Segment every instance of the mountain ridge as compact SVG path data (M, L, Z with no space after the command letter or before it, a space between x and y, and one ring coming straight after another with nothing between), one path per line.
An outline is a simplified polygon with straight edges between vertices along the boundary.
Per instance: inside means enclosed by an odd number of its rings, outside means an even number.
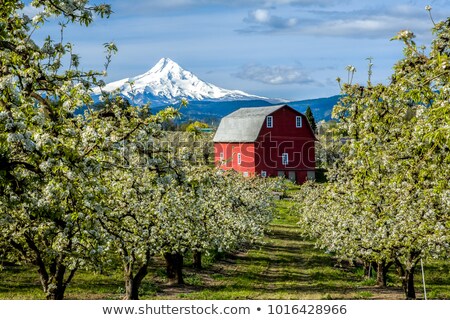
M184 69L175 62L169 58L161 58L153 67L143 74L115 81L107 84L101 88L94 89L93 96L94 102L99 102L102 92L112 92L117 90L119 94L134 104L141 105L148 103L155 112L171 105L178 104L183 99L188 100L188 106L181 110L184 120L218 119L242 107L268 106L276 104L288 104L298 111L303 112L310 106L317 121L330 119L332 107L336 104L340 97L336 95L332 97L293 101L263 97L247 93L240 90L232 90L221 88L213 84L203 81L190 71Z
M277 102L284 101L280 99L273 99L250 94L240 90L233 90L225 89L199 79L196 75L189 71L182 68L175 62L169 58L161 58L152 68L143 74L115 81L107 84L103 87L94 89L94 99L100 95L102 90L108 92L119 90L119 94L132 101L136 104L140 104L151 103L156 106L172 103L185 99L189 101L201 101L205 100L218 101L247 100L263 100Z

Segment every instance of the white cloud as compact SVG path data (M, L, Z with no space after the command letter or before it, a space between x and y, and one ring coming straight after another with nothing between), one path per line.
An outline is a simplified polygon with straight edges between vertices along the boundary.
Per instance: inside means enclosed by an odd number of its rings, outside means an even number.
M250 15L254 21L261 23L266 23L270 21L270 14L268 10L264 9L258 9L250 13Z
M274 66L252 65L245 65L239 73L234 75L242 79L251 80L267 84L275 85L294 84L292 83L301 84L313 84L314 80L305 72L298 67L288 66Z
M248 16L244 20L249 26L243 29L237 31L242 33L257 32L269 32L273 31L291 29L296 27L299 22L297 18L292 17L288 18L277 16L272 14L270 10L266 9L258 9L248 12Z
M268 33L289 31L305 35L316 36L346 37L353 38L392 38L399 30L406 29L411 30L418 34L428 34L431 28L431 23L425 12L424 8L405 4L400 5L384 6L382 5L370 7L366 6L351 10L331 10L333 8L308 10L304 8L292 11L287 8L283 8L259 9L248 12L247 16L242 20L246 23L246 27L236 30L241 33ZM291 12L294 12L296 16L284 17ZM280 12L278 16L274 14L275 10ZM290 4L295 3L291 0Z
M368 38L386 38L388 39L394 36L399 30L408 29L416 33L421 33L430 30L430 26L427 20L418 18L410 17L407 19L401 19L396 15L382 14L384 15L360 16L356 16L352 18L345 18L325 21L314 25L305 27L299 30L301 33L316 36L332 36L345 37Z

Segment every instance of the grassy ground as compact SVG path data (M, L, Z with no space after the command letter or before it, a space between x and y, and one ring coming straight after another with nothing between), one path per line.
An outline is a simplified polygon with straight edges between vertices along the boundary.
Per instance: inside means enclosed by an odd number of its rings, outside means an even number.
M200 272L194 271L188 264L185 270L185 286L171 286L165 281L163 260L155 259L152 269L142 287L141 299L400 299L404 298L398 278L393 269L389 274L388 288L376 288L374 279L365 279L362 268L357 266L340 265L332 256L314 248L313 242L301 238L297 232L296 223L297 219L290 209L290 202L282 199L278 204L279 214L273 222L263 245L244 252L240 252L228 255L213 264L205 258L206 268ZM121 299L123 295L123 284L120 271L107 274L96 274L88 272L79 272L66 292L66 299ZM35 269L27 267L5 266L0 273L0 299L44 299ZM450 263L438 262L426 262L425 269L428 298L439 299L450 299ZM421 274L419 269L416 278L416 287L418 298L422 298Z

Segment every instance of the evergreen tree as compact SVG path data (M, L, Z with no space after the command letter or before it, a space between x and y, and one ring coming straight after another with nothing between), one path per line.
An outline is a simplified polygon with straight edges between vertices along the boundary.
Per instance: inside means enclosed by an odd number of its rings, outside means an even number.
M316 132L316 128L317 128L315 120L311 109L309 105L306 110L305 115L310 125L314 132Z

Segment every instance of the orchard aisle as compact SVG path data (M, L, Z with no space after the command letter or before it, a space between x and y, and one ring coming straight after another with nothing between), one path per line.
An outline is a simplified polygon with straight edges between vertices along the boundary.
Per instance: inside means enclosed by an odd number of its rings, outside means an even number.
M371 280L364 279L361 268L350 267L346 265L339 266L338 262L331 256L315 248L313 242L301 238L296 225L297 219L294 215L290 214L292 204L285 199L278 202L279 215L272 223L265 243L261 247L229 256L214 265L212 269L203 271L199 276L199 290L192 291L192 287L184 293L177 290L176 294L167 296L163 290L160 297L176 299L182 298L189 299L403 299L403 293L399 287L383 289L372 286Z

